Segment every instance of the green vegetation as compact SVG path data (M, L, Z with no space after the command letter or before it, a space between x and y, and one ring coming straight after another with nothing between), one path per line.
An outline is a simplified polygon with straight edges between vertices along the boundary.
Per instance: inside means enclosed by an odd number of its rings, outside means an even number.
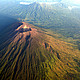
M0 61L0 79L3 80L21 80L19 79L23 80L27 79L28 80L74 80L72 79L77 80L75 79L79 80L80 78L80 54L79 56L80 51L79 50L72 47L76 45L62 41L57 37L53 33L50 29L50 31L46 29L41 29L37 27L30 24L29 25L33 28L32 31L31 31L20 33L18 32L15 34L14 35L15 31L12 32L13 36L12 37L8 37L6 41L11 40L11 41L8 45L7 42L3 42L1 46L0 44L0 47L4 46L5 47L1 50L0 51L1 60ZM8 33L10 33L11 29L14 28L14 30L21 24L19 23L15 23L13 27L13 24L10 29L10 26L9 29ZM11 36L11 34L9 34L5 36ZM7 30L6 28L6 34L7 32L8 28ZM33 33L37 34L35 35L33 35ZM37 31L35 30L33 30L34 29L37 29ZM25 35L23 34L26 33ZM6 46L7 43L7 48ZM17 26L15 25L17 24ZM56 35L58 35L57 33Z
M24 21L39 27L53 30L54 32L58 33L67 38L68 38L68 40L72 43L73 43L77 44L80 40L80 14L79 16L80 12L80 8L76 8L71 10L68 9L68 5L66 5L62 3L57 4L53 5L49 6L51 5L46 6L48 5L41 5L37 3L35 3L28 5L21 5L18 3L12 3L14 4L8 3L10 5L7 5L7 7L3 5L6 5L6 3L3 3L0 7L0 13L2 13L2 14L10 16L19 20L20 21ZM80 47L79 48L80 45L78 45L79 49Z
M28 5L21 5L17 3L13 4L9 3L8 4L4 3L0 5L0 8L1 20L3 19L0 24L0 67L0 79L3 80L80 80L80 18L79 13L80 9L76 9L76 13L75 10L74 8L71 12L67 7L67 4L66 6L62 4L61 3L49 6L37 4L35 3ZM15 22L18 21L22 21L27 22L32 24L28 24L32 29L31 31L19 33L19 32L15 30L24 23L21 22ZM2 26L4 26L4 28L2 31ZM11 18L7 18L10 16L11 16ZM31 25L33 24L37 26L35 26ZM8 17L5 16L7 15Z

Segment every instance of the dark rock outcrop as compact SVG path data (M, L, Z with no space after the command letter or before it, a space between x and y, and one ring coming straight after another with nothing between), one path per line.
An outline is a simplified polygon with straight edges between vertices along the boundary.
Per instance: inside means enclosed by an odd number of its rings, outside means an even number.
M19 31L21 33L29 31L31 31L31 28L20 28Z

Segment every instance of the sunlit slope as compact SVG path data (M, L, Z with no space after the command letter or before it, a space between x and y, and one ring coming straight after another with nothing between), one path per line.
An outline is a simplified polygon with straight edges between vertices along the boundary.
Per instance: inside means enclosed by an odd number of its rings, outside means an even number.
M26 23L22 22L24 23L16 23L13 25L9 27L11 33L5 36L9 36L0 46L0 79L3 80L74 80L72 79L77 80L75 79L79 80L80 78L80 51L76 49L73 48L74 45L63 41L58 40L60 39L55 39L55 38L47 34L47 32L43 31L39 28L30 24ZM11 29L15 30L11 32ZM9 33L9 31L7 32L6 30L6 33ZM24 30L27 29L27 31ZM11 34L12 32L12 36ZM32 30L29 30L30 29Z
M7 2L9 3L4 2L6 3L1 3L0 8L0 13L6 15L7 15L14 18L20 20L18 21L22 21L27 22L42 28L47 28L52 30L58 33L63 35L64 36L69 38L70 37L74 39L80 39L80 7L78 6L67 5L63 3L60 3L60 2L56 4L50 5L37 3L35 2L31 4L27 5L22 5L18 3L20 2L12 3L14 4ZM4 22L5 21L1 22L4 23Z
M37 3L35 2L31 4L27 5L22 5L18 3L20 2L12 3L14 4L10 3L6 3L6 1L4 5L3 2L0 7L0 13L8 15L14 17L19 20L26 21L24 22L29 22L35 25L37 25L41 27L48 28L74 28L76 25L76 27L80 27L80 15L79 17L80 12L80 8L74 8L71 10L70 11L69 7L75 7L70 5L69 6L63 3L59 3L51 5Z

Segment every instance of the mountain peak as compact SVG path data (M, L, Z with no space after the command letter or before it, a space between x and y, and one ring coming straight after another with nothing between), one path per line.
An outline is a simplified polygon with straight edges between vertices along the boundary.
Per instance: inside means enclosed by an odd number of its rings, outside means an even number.
M20 23L16 23L14 24L8 29L9 31L6 31L7 37L8 37L5 43L4 41L3 43L0 47L4 46L3 50L0 50L0 54L2 58L1 57L1 62L0 66L1 68L0 72L2 75L0 76L1 78L1 80L20 80L37 80L35 79L42 80L46 80L50 78L50 76L52 80L58 80L60 78L62 80L68 79L73 79L74 77L75 72L78 73L77 68L76 70L76 65L80 65L76 63L78 56L76 59L76 55L79 55L80 51L73 49L72 44L70 44L68 43L55 38L48 34L50 34L50 33L44 29L41 29L31 24L25 23L26 22L22 22ZM31 30L21 32L18 30L23 28L24 29L28 29L30 28ZM14 30L15 31L10 31L12 30ZM4 37L3 40L5 37L4 35ZM77 74L76 77L77 79ZM71 57L72 55L72 59ZM3 76L4 74L4 78ZM54 74L54 78L53 76ZM73 63L75 64L72 64ZM73 76L70 76L71 75Z
M26 24L23 22L24 23L15 30L18 31L22 33L24 32L31 31L31 26L30 26L27 24Z
M30 5L40 5L40 3L38 2L34 2Z
M16 31L20 34L17 35L17 37L21 35L24 37L22 38L26 38L28 36L32 37L36 36L37 33L38 35L37 29L34 28L34 27L27 23L23 22L22 21L22 25L21 25L14 31Z

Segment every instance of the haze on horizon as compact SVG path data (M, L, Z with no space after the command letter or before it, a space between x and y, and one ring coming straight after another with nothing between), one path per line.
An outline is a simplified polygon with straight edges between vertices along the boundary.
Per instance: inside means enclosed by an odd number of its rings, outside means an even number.
M80 0L14 0L13 3L14 1L27 2L62 2L67 3L78 4L79 5L80 4ZM1 1L6 1L4 2L11 1L12 2L12 0L6 0L8 1L4 0L0 0Z
M29 4L33 2L37 2L50 4L54 4L56 2L68 3L76 5L80 5L80 0L19 0L17 1L23 2L25 2L21 4L28 4ZM29 3L27 3L27 2L28 2Z

